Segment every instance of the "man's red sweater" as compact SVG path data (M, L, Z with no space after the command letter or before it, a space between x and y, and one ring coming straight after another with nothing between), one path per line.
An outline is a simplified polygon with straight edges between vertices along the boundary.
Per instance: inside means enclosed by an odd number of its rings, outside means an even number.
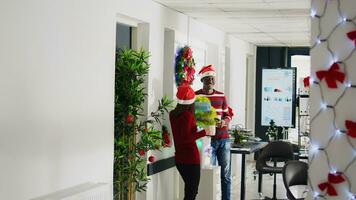
M200 159L199 152L197 148L195 140L206 135L205 130L197 132L196 122L192 113L187 111L185 111L174 117L170 112L170 120L174 141L176 153L175 151L175 159L176 163L183 164L200 164Z

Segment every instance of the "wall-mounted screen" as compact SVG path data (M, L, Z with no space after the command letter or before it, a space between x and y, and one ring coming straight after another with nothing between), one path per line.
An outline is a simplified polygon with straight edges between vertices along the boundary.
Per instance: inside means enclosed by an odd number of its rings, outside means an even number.
M284 127L295 127L295 94L296 68L273 69L269 69L265 68L262 72L262 84L261 123L262 126L269 126L271 120L273 120L277 126Z

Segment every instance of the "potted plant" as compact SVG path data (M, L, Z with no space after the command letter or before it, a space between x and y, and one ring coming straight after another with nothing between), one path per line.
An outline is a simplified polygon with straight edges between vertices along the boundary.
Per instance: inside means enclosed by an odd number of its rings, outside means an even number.
M216 111L211 105L210 101L207 97L201 96L197 96L195 102L195 116L196 122L198 127L203 128L205 129L206 133L207 136L201 138L196 141L200 154L201 167L203 168L207 168L211 166L211 137L206 137L215 135L216 129L216 122L217 116Z
M206 135L210 135L211 136L215 135L216 125L217 116L216 111L211 105L210 101L207 97L201 96L197 96L195 102L195 117L197 125L198 126L205 129L206 131Z
M266 134L269 138L270 141L275 140L279 139L278 138L278 134L279 134L278 128L275 124L275 123L272 119L269 124L270 124L267 130Z
M148 52L143 50L137 51L129 49L123 49L117 53L115 73L115 99L114 122L114 132L115 136L114 149L114 198L121 200L131 200L135 199L135 191L145 191L148 180L146 167L147 163L146 151L160 149L163 144L168 141L162 140L162 132L167 132L161 130L161 121L164 115L172 105L172 101L165 97L160 100L157 110L153 112L146 118L143 112L144 108L144 102L147 95L144 91L144 82L149 69L149 65L147 61L149 56ZM154 161L153 156L147 160Z
M244 129L238 126L236 126L232 131L232 133L231 133L234 139L234 143L240 146L243 146L246 142L250 135L251 130Z

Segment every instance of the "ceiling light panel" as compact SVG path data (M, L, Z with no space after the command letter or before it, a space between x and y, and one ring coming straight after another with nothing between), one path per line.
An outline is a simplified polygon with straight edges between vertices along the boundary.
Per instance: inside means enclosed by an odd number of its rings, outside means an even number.
M209 25L226 32L230 35L237 37L251 43L261 45L261 44L292 45L309 45L310 19L310 0L155 0L159 3L190 16L196 20Z

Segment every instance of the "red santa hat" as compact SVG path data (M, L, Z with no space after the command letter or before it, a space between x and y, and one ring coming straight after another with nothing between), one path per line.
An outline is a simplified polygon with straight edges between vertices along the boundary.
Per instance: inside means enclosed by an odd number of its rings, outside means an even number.
M195 93L193 89L187 84L183 84L178 87L176 95L177 99L177 102L180 104L186 105L193 104L195 100Z
M211 65L207 65L209 66L203 66L199 72L199 74L201 78L201 79L207 76L214 76L215 78L215 70L213 66Z

